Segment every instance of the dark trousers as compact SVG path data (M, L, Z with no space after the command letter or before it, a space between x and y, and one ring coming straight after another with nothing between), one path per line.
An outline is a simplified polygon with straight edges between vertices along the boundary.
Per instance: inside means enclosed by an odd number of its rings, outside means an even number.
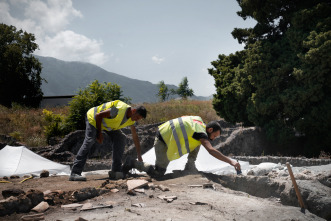
M95 127L90 124L85 117L86 125L85 138L83 143L78 152L74 161L71 173L73 173L81 175L82 172L86 163L87 158L90 151L92 147L96 142L96 137L97 131ZM126 142L126 136L119 130L112 131L106 132L110 139L112 148L112 171L118 172L122 170L122 160L124 149Z

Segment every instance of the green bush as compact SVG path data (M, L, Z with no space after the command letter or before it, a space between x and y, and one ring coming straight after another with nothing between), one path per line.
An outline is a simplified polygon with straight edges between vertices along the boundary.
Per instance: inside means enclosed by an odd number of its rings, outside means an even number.
M60 114L55 114L51 111L44 109L43 112L44 119L46 123L46 126L44 126L46 139L47 143L49 143L50 138L53 137L57 136L61 136L61 137L65 135L67 131L65 129L65 117Z
M130 100L127 98L122 98L122 93L121 89L119 85L105 82L101 84L96 80L90 84L86 89L81 89L78 93L69 104L69 113L68 117L66 121L66 126L72 130L85 129L85 117L88 110L93 107L101 105L103 103L115 100Z
M14 139L18 141L22 141L22 136L20 132L16 131L13 132L8 134L10 135L10 136L14 138Z
M47 142L49 141L50 137L59 136L61 137L70 132L76 130L85 130L85 117L88 110L93 107L98 106L106 102L117 100L122 100L128 103L131 99L126 97L122 98L122 92L119 85L105 82L101 84L96 80L93 82L84 89L80 89L78 93L69 104L69 111L68 116L63 116L59 114L54 114L50 111L46 110L43 110L44 120L46 121L45 132Z

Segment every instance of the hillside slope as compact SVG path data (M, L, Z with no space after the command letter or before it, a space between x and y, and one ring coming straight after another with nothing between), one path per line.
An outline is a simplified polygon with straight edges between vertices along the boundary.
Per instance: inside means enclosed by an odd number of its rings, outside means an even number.
M77 94L77 92L80 88L84 88L89 84L95 80L97 80L101 83L106 82L111 82L120 85L124 96L132 98L132 103L153 102L157 102L158 99L156 95L158 90L157 85L150 82L129 78L115 73L109 72L93 64L81 62L69 62L60 60L50 57L35 56L42 64L43 69L41 75L47 82L43 82L41 87L44 94L44 96L49 96L72 95ZM193 99L202 100L206 100L211 97L202 97L194 96ZM167 85L169 89L178 87L172 85Z

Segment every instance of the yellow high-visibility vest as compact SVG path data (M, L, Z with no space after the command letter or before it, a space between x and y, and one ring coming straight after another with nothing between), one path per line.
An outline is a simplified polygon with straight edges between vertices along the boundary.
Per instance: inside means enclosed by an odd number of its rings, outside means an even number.
M206 126L200 116L184 116L166 122L159 126L159 131L168 148L167 153L168 160L171 161L179 158L183 155L192 151L196 148L201 145L200 141L193 138L194 132L201 133L206 133Z
M136 122L131 120L131 118L127 119L127 121L123 124L121 124L126 113L126 111L130 106L123 102L119 100L115 100L115 101L108 102L92 108L87 112L87 116L89 123L95 127L96 127L96 122L95 118L96 114L101 112L102 111L109 109L112 107L116 107L118 110L118 112L116 117L112 119L108 118L104 118L102 119L101 128L103 130L109 131L113 130L117 130L134 124Z

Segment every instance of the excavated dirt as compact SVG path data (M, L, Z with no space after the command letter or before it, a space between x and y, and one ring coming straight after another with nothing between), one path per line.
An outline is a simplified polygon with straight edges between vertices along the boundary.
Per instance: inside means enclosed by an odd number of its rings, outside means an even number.
M263 135L258 128L243 128L220 121L223 131L222 136L213 142L213 146L224 154L236 159L244 161L257 165L263 162L270 162L283 164L288 161L293 167L293 171L305 203L305 209L300 208L289 174L283 170L271 170L249 175L218 175L203 173L190 173L182 171L176 171L165 176L159 181L143 175L135 175L124 180L114 181L109 180L107 173L87 175L87 182L76 182L68 181L68 176L56 176L28 179L23 182L24 178L0 179L0 220L20 220L27 215L39 215L27 220L126 220L228 220L234 221L243 220L315 220L331 220L331 159L309 159L302 157L295 158L291 157L260 156L266 154L273 154L270 150L277 150L274 145L266 142ZM35 152L51 160L65 164L71 165L75 155L83 141L85 131L74 131L59 142L47 147L35 149L31 148ZM91 152L84 171L109 169L111 164L111 149L106 135L104 145L96 145ZM157 124L137 128L141 143L142 153L147 152L153 145ZM148 186L143 187L143 192L135 191L128 192L127 181L131 179L143 179L148 181ZM136 156L135 150L129 129L124 129L123 133L127 135L128 141L125 151L125 156L129 155ZM30 210L36 205L43 200L49 204L49 208L40 214ZM69 204L81 204L77 209L60 207ZM82 211L82 204L92 207L88 210ZM0 145L0 149L10 143L5 140ZM108 208L99 208L106 204ZM290 152L284 156L292 156ZM164 192L165 187L170 190Z
M190 173L182 171L175 171L174 173L165 175L162 179L156 180L144 175L134 175L124 180L112 181L108 179L107 175L87 175L87 182L76 182L68 181L68 176L57 176L29 179L20 184L23 178L9 179L12 183L0 183L0 191L11 189L20 189L27 193L31 189L45 192L50 189L54 194L49 194L45 200L51 205L43 214L45 220L95 220L192 220L305 220L325 220L306 209L302 211L299 206L287 206L283 205L280 198L271 195L258 197L242 191L233 190L224 186L230 186L234 189L238 187L243 176L232 175L224 176L202 173ZM81 212L79 208L74 209L62 208L60 206L73 203L91 203L94 207L103 204L111 204L113 208L97 208ZM126 182L131 179L142 179L148 181L148 186L143 187L143 192L134 191L128 192ZM0 216L0 220L20 220L21 216L37 214L31 211L27 213L14 213L10 215ZM175 199L171 202L161 199L166 196ZM0 200L4 200L4 196L0 196Z

